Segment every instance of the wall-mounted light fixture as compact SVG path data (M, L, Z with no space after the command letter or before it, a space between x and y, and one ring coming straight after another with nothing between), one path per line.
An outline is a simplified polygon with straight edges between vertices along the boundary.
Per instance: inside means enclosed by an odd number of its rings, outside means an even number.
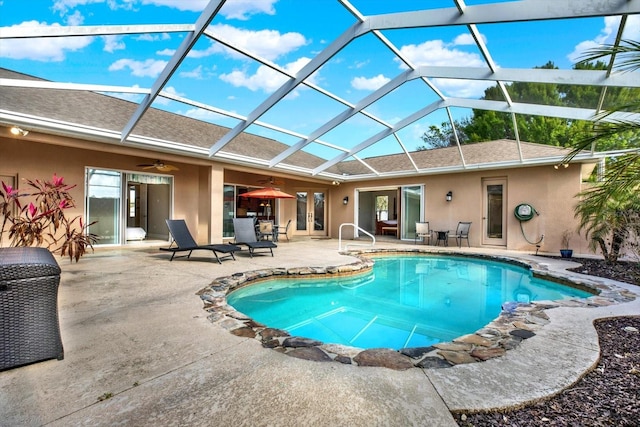
M347 205L349 201L349 197L347 196L346 195L343 199L343 205Z
M568 168L569 164L567 163L560 163L562 164L558 164L554 165L554 169L558 170L560 165L561 165L565 168Z
M448 202L452 201L452 191L449 191L446 195L446 201Z
M17 126L12 126L14 127L11 127L10 131L13 135L20 136L24 137L25 136L30 132Z

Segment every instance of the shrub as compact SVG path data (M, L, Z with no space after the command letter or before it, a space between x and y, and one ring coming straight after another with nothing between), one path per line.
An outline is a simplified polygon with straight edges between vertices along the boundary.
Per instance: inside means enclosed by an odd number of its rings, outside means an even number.
M10 246L44 246L53 252L58 252L63 256L69 255L70 260L78 262L81 256L98 241L98 235L87 233L87 228L95 223L85 224L80 215L70 218L65 215L65 211L76 206L70 191L76 185L66 185L63 178L54 174L51 181L35 180L24 180L30 191L24 193L2 182L2 187L0 191L0 213L2 217L2 226L0 230L0 244L7 233Z

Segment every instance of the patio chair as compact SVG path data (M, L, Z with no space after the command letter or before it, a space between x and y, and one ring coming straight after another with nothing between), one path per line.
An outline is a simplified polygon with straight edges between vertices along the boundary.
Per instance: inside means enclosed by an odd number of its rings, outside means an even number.
M258 222L257 235L257 240L269 240L271 239L275 241L276 237L273 222L266 220L262 220Z
M288 235L288 231L292 221L290 218L285 226L278 226L275 228L274 241L278 241L280 235L284 235L287 239L288 242L289 240Z
M424 243L425 237L428 245L429 243L430 245L430 240L432 232L431 231L429 227L429 222L416 222L416 229L415 233L414 244L417 244L417 239L420 238Z
M468 247L470 247L469 240L469 230L472 222L459 222L456 230L455 234L450 234L447 238L455 238L458 246L461 247L461 243L463 239L467 239Z
M226 254L223 258L231 257L235 261L234 252L242 249L238 246L230 244L216 244L198 245L191 234L184 219L171 220L167 218L166 222L172 237L172 242L168 248L161 247L160 250L172 252L170 260L172 262L177 252L189 252L187 255L182 257L190 258L191 254L194 250L207 250L212 251L219 264L221 264L221 258L218 253L222 253Z
M278 246L272 241L258 241L253 219L251 218L234 218L233 220L235 239L237 245L246 245L249 249L250 256L252 257L256 249L269 249L273 257L273 249Z

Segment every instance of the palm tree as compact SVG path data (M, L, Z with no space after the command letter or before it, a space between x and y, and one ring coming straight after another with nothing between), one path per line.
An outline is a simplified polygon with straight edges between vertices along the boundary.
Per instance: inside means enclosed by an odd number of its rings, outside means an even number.
M592 135L578 142L565 160L569 160L582 151L590 148L600 140L623 136L628 139L628 146L636 148L608 161L606 171L602 181L597 183L590 189L578 194L581 199L575 209L575 215L580 219L580 229L585 231L592 249L600 248L605 259L610 262L616 262L624 245L633 234L640 237L638 220L640 209L640 198L637 194L640 190L640 121L637 117L640 112L640 99L637 97L629 102L619 104L607 111L602 112L596 116ZM590 50L581 62L589 62L610 56L612 64L615 57L620 60L613 68L620 71L635 71L640 69L640 42L624 39L620 44L603 46ZM614 113L623 118L612 119Z
M575 208L576 215L580 220L579 228L585 231L590 243L589 248L594 251L599 248L607 262L616 263L624 246L634 234L640 236L640 196L634 189L626 189L627 194L618 194L608 198L602 205L602 200L598 197L592 197L588 190L586 196Z
M636 149L618 157L607 165L607 171L600 189L596 188L591 196L601 199L602 205L609 197L619 193L624 194L626 189L640 187L640 118L640 97L632 97L631 101L617 105L607 111L602 112L595 116L595 121L592 135L577 142L565 160L568 161L580 152L588 149L601 140L623 136L629 138L628 145ZM636 71L640 69L640 42L629 40L624 40L616 45L605 45L587 51L585 58L579 62L584 63L608 57L621 59L612 68L622 72ZM610 119L615 112L621 118L616 119Z

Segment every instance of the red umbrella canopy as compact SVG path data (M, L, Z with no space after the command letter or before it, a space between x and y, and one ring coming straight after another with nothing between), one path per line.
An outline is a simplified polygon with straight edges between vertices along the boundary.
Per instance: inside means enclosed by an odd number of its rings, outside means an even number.
M269 199L282 198L296 199L296 196L285 193L277 189L270 187L254 190L240 195L240 197Z

